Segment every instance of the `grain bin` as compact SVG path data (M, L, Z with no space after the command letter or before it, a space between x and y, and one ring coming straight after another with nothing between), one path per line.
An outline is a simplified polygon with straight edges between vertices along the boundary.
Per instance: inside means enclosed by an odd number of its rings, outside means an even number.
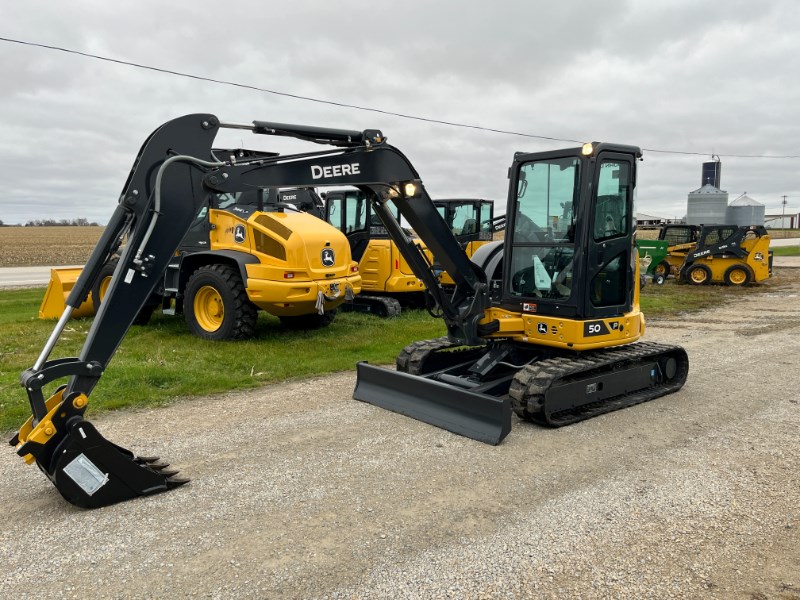
M722 224L726 223L726 214L728 207L728 193L710 184L705 184L700 188L688 194L688 199L686 223L690 225L711 224Z
M741 226L758 225L764 225L765 219L765 206L749 197L745 193L728 206L725 223L728 224Z

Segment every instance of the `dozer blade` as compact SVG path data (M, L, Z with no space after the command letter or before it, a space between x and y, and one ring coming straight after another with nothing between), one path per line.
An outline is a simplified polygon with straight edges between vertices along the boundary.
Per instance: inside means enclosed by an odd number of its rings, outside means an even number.
M80 419L68 425L69 431L55 450L49 469L44 469L63 497L71 503L82 508L98 508L138 497L162 492L185 484L189 480L174 477L178 472L165 469L168 465L161 463L153 465L157 458L149 457L138 458L131 452L105 439L90 422Z
M474 392L420 376L372 366L360 361L357 365L357 381L353 396L357 400L369 403L413 418L475 440L494 445L499 444L511 430L511 407L509 398L502 399Z

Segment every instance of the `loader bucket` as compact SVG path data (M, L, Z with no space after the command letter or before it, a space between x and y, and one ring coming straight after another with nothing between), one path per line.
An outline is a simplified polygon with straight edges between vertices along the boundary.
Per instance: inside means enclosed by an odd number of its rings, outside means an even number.
M66 301L83 268L75 268L57 268L51 269L51 275L45 295L39 310L39 319L59 319L64 312ZM91 292L85 301L71 313L73 318L79 317L94 316L94 311Z
M357 381L353 396L357 400L369 403L413 418L475 440L494 445L499 444L511 430L511 407L509 398L498 398L460 388L424 377L372 366L365 362L358 362L357 367Z
M141 496L156 494L185 484L189 480L176 477L178 471L170 470L168 464L159 462L158 457L137 457L131 452L105 439L90 422L80 418L73 418L66 425L66 432L55 448L50 459L36 462L46 473L63 497L72 504L82 508L99 508ZM19 445L17 453L25 453L25 445Z

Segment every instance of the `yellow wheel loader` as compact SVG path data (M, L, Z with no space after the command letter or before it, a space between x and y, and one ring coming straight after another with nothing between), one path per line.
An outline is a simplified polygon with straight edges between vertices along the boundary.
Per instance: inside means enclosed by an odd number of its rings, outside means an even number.
M385 229L432 299L431 313L444 321L447 337L412 343L398 354L396 371L359 362L354 397L483 442L497 444L511 431L512 411L525 421L556 427L657 398L682 388L688 373L688 355L678 346L639 341L646 325L639 307L638 261L634 244L633 204L638 147L597 143L555 151L515 155L511 166L505 241L483 245L470 260L437 210L412 163L377 130L353 131L255 121L250 125L220 122L213 114L193 114L165 123L148 138L138 155L111 220L66 301L67 306L34 365L20 375L33 414L11 441L20 456L38 465L65 498L78 506L95 507L168 490L186 482L153 458L139 457L102 437L84 417L91 394L138 313L146 305L209 194L234 194L250 190L290 187L351 186L364 192ZM241 162L212 155L213 140L220 128L234 128L264 135L293 137L330 146L322 150ZM49 358L72 312L83 303L123 236L128 239L78 358ZM394 217L398 211L453 280L453 289L445 291L423 250ZM43 389L66 378L46 399Z
M319 328L331 323L339 306L361 291L361 278L344 234L309 213L293 209L285 195L275 190L246 190L242 192L219 194L209 192L164 273L159 275L159 284L137 315L135 324L147 324L154 309L161 306L165 314L183 313L187 326L197 336L212 340L247 339L254 335L258 309L279 317L283 325L292 328ZM39 312L40 318L59 318L64 310L64 302L80 273L78 269L55 269ZM72 315L87 316L96 312L105 296L118 262L114 255L100 270L87 300ZM229 151L213 150L213 156L226 156L237 164L249 164L275 154L241 150Z
M703 285L711 283L723 283L729 286L738 287L760 282L770 277L772 273L773 253L769 250L770 238L764 226L702 225L700 229L695 247L687 253L679 269L680 280L695 285Z

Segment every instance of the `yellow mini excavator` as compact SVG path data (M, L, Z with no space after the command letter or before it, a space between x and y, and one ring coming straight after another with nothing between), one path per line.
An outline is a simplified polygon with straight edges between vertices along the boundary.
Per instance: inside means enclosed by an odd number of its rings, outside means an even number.
M393 317L400 314L403 306L423 306L425 286L415 274L377 214L373 210L368 194L358 189L332 190L325 194L325 219L342 231L350 242L353 258L359 262L359 269L362 279L362 293L355 297L353 301L342 305L342 309L369 313L382 317ZM393 215L398 222L401 217L396 208ZM417 239L417 244L424 250L422 243Z
M20 375L33 414L11 441L20 456L38 465L67 500L82 507L96 507L167 490L186 483L154 458L140 457L104 438L84 417L91 393L140 310L146 304L209 194L231 194L269 188L353 186L365 192L384 228L430 296L431 312L445 321L447 337L413 343L399 353L396 371L359 362L354 397L486 443L498 444L511 430L512 411L526 421L557 427L676 392L686 381L689 360L681 346L636 341L644 334L644 318L639 309L638 262L634 242L633 201L639 148L602 142L556 151L515 155L511 166L505 241L485 244L469 259L433 203L412 163L377 130L353 131L256 121L251 124L222 123L211 114L192 114L167 122L149 136L137 157L110 222L66 301L67 307L34 365ZM288 136L329 146L322 150L236 162L212 155L213 139L223 126L271 136ZM49 358L73 310L81 305L124 234L128 239L78 358ZM397 210L452 279L454 288L445 290L425 253L398 223ZM46 399L43 389L50 385L59 385Z

